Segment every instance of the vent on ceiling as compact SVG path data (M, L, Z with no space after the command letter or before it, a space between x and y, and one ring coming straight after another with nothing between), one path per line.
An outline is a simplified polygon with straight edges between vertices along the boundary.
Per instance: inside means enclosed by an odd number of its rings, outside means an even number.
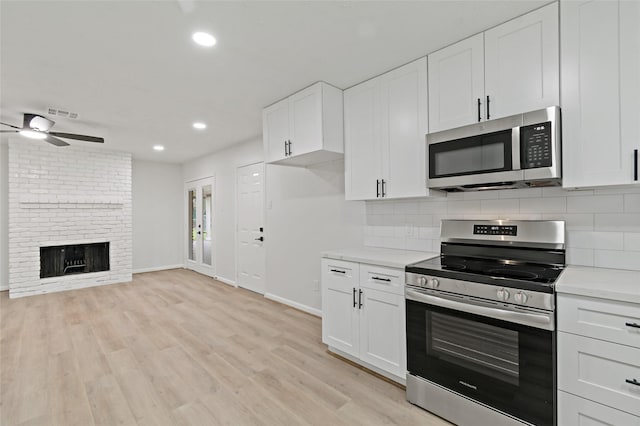
M66 118L77 119L78 117L78 113L68 111L55 108L48 108L48 114Z

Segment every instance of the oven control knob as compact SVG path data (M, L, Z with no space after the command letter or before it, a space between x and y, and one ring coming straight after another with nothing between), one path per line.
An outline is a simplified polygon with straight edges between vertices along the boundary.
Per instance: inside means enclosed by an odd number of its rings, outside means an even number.
M510 295L509 291L503 288L497 290L497 296L498 300L505 301L506 301L509 299Z
M515 302L519 304L526 304L528 297L524 292L519 292L514 295Z
M424 287L427 283L428 280L427 277L421 276L417 278L417 284L422 287Z
M437 279L433 278L429 280L427 286L433 289L437 288L439 286L439 282Z

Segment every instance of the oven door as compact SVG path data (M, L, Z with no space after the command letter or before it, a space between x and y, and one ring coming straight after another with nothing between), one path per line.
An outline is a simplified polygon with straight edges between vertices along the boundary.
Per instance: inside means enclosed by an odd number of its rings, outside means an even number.
M448 301L441 306L411 299L408 290L406 305L407 337L407 365L409 374L423 378L524 421L537 425L553 425L555 414L555 332L531 325L527 319L518 323L505 320L508 314L496 315L499 319L485 316L485 311L476 311L482 314L466 312L446 306L462 302ZM427 296L437 300L437 296Z

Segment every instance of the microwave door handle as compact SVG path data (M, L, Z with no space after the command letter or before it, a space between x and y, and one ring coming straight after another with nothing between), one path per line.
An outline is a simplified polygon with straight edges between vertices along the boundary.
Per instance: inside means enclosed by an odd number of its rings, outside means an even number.
M554 317L553 313L518 312L502 309L498 307L488 306L466 302L462 302L418 292L414 290L406 289L406 299L417 302L478 315L503 321L521 324L535 328L553 331L555 329L554 324Z
M521 155L520 150L521 146L520 141L520 127L513 127L512 130L512 170L521 170L521 161L520 163Z

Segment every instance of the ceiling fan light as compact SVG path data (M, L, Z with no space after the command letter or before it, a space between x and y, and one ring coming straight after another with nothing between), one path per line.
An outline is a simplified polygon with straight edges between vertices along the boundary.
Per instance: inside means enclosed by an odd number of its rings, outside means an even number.
M193 41L202 46L209 47L215 45L217 41L216 40L211 34L204 32L197 32L192 35L192 37Z
M48 134L39 131L33 130L21 130L20 129L19 134L28 138L35 139L39 139L41 140L46 138Z

